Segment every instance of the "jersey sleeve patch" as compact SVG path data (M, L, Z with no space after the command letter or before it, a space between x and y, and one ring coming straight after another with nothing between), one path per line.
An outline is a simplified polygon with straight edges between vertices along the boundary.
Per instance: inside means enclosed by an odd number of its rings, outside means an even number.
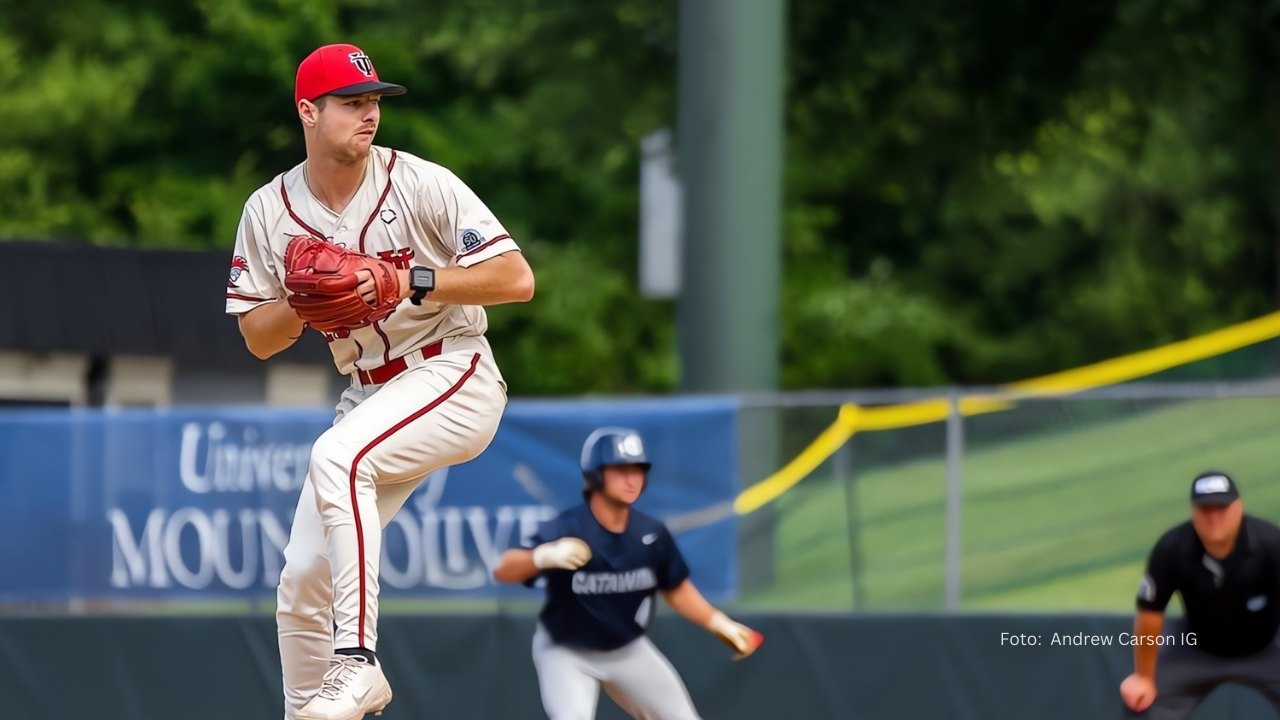
M459 246L463 250L458 257L465 257L476 254L503 240L511 239L509 235L505 233L497 235L491 239L487 239L477 230L467 229L462 231L459 237Z
M235 255L232 260L227 285L228 289L233 289L239 287L239 283L242 277L249 274L249 267L247 259L243 256L239 255ZM232 292L227 294L231 296Z
M1155 582L1150 575L1145 575L1139 584L1137 595L1139 599L1148 603L1153 603L1156 598L1156 587Z

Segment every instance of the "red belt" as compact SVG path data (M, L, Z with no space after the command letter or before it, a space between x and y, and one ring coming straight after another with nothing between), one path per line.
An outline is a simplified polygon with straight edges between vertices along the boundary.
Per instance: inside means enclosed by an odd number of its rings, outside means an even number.
M407 369L408 365L404 357L399 357L379 367L369 370L358 369L357 373L361 385L380 385L389 381ZM440 355L442 348L442 342L435 342L420 349L423 359L434 357Z

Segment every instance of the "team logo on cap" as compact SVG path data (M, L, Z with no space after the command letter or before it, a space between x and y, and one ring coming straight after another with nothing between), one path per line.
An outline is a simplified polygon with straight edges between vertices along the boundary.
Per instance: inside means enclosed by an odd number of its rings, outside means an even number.
M374 70L372 62L366 54L362 52L351 52L348 57L351 63L361 72L368 77L372 77Z
M634 434L629 434L620 438L617 445L617 452L620 457L638 457L644 455L644 450L642 442L639 436Z
M1213 475L1198 479L1195 483L1195 494L1200 495L1222 493L1226 493L1230 491L1230 485L1229 481L1225 476L1219 475Z
M238 281L243 273L248 273L248 267L247 260L242 256L234 256L231 264L227 286L229 288L234 288L238 287Z

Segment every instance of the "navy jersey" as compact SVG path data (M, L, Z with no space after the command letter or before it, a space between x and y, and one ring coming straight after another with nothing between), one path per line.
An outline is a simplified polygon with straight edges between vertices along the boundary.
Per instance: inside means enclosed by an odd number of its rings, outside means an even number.
M563 512L555 518L541 525L531 540L534 546L564 537L577 537L586 542L592 551L592 559L576 571L553 569L540 572L546 583L546 602L540 614L541 623L556 644L590 650L611 650L622 646L644 634L654 611L653 598L656 591L673 589L689 578L689 570L671 534L659 520L631 509L627 529L621 533L611 532L600 526L586 503Z

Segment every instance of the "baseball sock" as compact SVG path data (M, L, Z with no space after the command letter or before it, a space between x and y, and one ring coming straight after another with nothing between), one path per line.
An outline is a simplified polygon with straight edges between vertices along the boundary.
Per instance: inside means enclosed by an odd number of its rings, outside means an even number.
M376 652L360 647L354 648L345 648L335 649L335 654L351 656L361 656L368 660L371 665L377 665Z

